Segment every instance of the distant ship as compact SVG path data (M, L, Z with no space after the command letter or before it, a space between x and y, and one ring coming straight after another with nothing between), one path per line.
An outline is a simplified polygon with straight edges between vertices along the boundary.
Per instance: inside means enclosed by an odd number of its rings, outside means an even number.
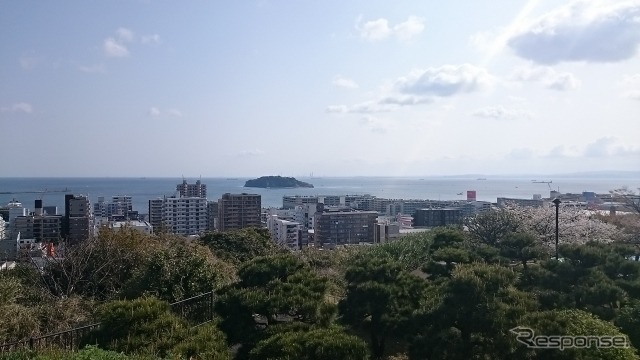
M459 193L456 194L458 195L463 195L463 193L461 192Z
M477 178L477 180L482 181L487 180L487 178Z
M552 183L551 179L550 181L540 181L532 180L532 183L541 183L546 184L550 184Z

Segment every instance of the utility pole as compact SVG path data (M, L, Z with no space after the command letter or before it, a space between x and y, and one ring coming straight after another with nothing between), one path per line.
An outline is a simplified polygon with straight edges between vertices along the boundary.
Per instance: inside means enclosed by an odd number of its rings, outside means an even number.
M555 214L555 243L556 261L560 260L559 259L558 247L559 239L559 206L561 202L561 200L557 198L556 198L552 201L555 206L556 211Z

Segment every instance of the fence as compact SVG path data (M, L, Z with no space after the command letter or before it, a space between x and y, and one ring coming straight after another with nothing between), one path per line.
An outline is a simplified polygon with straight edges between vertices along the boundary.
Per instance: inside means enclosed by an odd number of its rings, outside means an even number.
M0 344L0 353L22 350L38 350L50 348L57 348L71 350L77 350L83 339L93 330L99 327L100 323L92 324L42 336L37 337L33 337L10 343ZM170 304L171 310L176 314L188 321L194 327L207 323L213 320L214 314L215 293L212 291L207 293L202 294Z

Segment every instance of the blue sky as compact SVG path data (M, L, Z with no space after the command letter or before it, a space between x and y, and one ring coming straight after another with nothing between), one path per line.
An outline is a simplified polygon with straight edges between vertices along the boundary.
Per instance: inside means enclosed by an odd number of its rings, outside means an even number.
M147 0L143 1L0 1L0 138L3 160L0 176L235 176L284 175L348 176L363 175L418 176L476 173L495 174L546 173L607 170L638 170L640 166L640 1L424 1L200 1L180 2Z

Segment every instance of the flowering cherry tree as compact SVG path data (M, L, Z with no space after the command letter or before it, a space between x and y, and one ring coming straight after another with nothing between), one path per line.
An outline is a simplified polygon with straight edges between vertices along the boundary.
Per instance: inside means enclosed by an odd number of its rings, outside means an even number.
M614 225L602 221L594 212L582 209L570 204L560 204L559 209L559 219L558 223L559 231L559 243L566 243L582 244L590 241L605 242L610 242L623 239L623 234L621 230ZM538 236L542 243L549 246L555 243L555 206L529 207L510 205L506 208L514 217L520 225L519 231L528 232Z

